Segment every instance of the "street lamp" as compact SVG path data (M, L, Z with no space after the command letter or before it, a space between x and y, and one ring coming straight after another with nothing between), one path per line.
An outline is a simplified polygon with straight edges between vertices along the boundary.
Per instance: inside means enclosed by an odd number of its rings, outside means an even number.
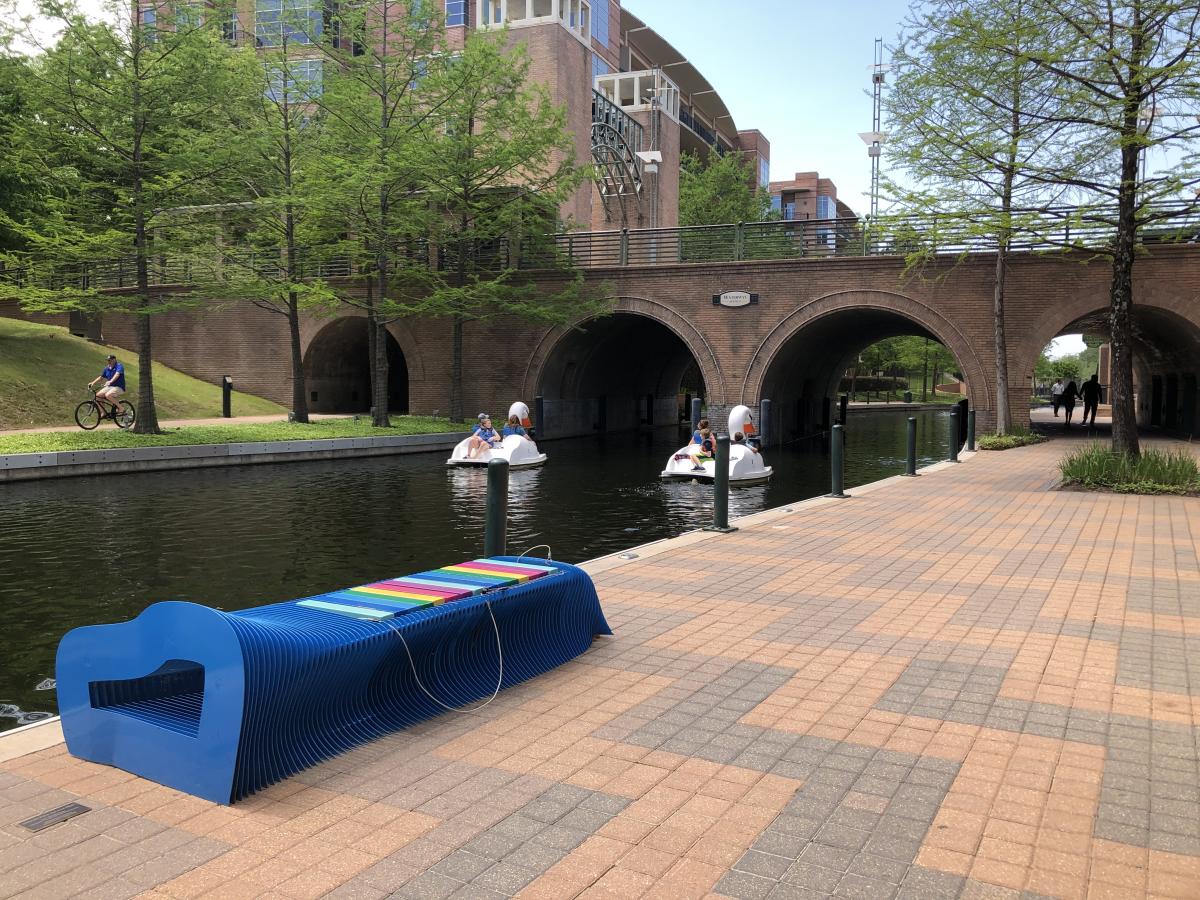
M872 131L858 134L868 147L868 155L871 160L871 203L870 216L873 221L878 215L880 164L883 144L888 140L888 134L881 131L881 111L882 89L891 66L883 63L883 38L876 38L875 43L874 62L872 66L873 108L873 118Z
M1148 105L1142 105L1139 109L1137 115L1137 125L1139 134L1148 140L1156 115L1156 105L1154 99L1150 98ZM1140 157L1139 161L1140 175L1139 180L1140 194L1144 202L1148 194L1147 183L1147 165L1148 147L1145 143L1139 146Z

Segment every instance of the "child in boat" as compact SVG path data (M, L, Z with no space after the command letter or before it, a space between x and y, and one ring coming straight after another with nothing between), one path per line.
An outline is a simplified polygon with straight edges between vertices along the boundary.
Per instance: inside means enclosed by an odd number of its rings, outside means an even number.
M697 436L701 439L691 445L690 455L693 462L693 471L703 471L703 460L715 458L715 438L707 425L707 420L701 420L705 427L698 430Z
M481 413L478 418L479 423L473 427L468 449L469 458L475 459L481 449L488 449L500 443L502 439L493 426L489 414Z
M756 454L760 453L760 450L753 444L747 441L744 434L741 432L735 432L733 439L733 444L737 445L741 445L746 447Z
M705 418L703 418L698 421L697 426L693 433L691 443L699 445L702 441L701 431L709 428L709 421Z
M511 435L517 435L526 439L527 434L520 421L517 415L510 415L508 420L502 431L502 436L507 437Z

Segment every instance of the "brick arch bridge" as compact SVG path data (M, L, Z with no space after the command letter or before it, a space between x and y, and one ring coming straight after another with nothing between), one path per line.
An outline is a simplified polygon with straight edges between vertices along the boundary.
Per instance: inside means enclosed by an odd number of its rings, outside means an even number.
M513 400L545 396L549 434L590 433L597 427L620 428L641 420L666 421L685 380L699 383L713 411L770 397L785 429L797 432L818 415L821 401L835 392L838 375L862 348L888 335L915 334L937 338L955 354L983 428L994 420L995 398L992 322L992 254L977 254L958 261L939 261L918 272L908 272L896 257L843 257L589 268L588 275L610 287L616 302L612 316L553 329L503 318L466 326L464 398L468 412L503 409ZM1138 258L1134 275L1138 344L1135 349L1140 415L1148 417L1157 404L1161 421L1195 431L1200 351L1200 245L1156 246ZM1007 289L1007 324L1011 404L1019 422L1028 406L1033 366L1042 347L1057 335L1082 329L1103 333L1111 270L1107 259L1059 253L1024 254L1013 257ZM201 313L171 314L153 319L157 358L209 381L229 373L243 389L289 404L291 394L284 321L247 304L230 304ZM417 414L448 410L451 326L449 320L413 319L389 327L407 371L408 407ZM304 322L304 354L312 357L330 328L328 318ZM738 308L713 305L713 295L732 290L755 293L758 302ZM125 347L134 345L128 322L105 322L105 339ZM602 397L607 416L597 412Z

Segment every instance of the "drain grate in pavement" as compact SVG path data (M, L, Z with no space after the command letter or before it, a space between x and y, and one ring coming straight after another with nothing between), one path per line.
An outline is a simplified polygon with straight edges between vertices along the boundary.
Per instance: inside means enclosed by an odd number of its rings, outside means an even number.
M70 819L83 813L90 811L90 808L78 803L69 803L46 812L24 821L19 824L32 832L37 832Z

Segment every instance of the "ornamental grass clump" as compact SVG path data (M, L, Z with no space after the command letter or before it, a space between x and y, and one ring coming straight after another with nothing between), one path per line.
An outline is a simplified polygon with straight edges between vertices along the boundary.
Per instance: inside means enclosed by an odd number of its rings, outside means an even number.
M1123 493L1156 494L1200 494L1200 468L1195 457L1186 450L1145 450L1137 457L1109 449L1098 444L1092 444L1071 453L1059 463L1064 484Z

